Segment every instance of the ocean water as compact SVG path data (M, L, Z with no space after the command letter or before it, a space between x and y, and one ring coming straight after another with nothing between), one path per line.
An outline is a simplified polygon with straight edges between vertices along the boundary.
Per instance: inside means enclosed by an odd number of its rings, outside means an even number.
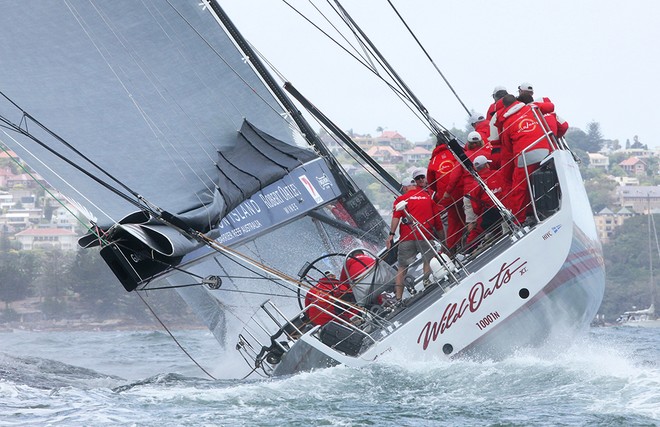
M547 348L525 351L500 361L468 361L412 363L396 355L363 369L335 367L283 378L234 378L246 371L243 361L223 353L205 331L177 331L175 335L196 360L217 379L209 379L184 355L166 334L159 332L0 332L0 426L15 426L378 426L660 426L660 329L610 327L592 329L586 336L569 346L551 345Z

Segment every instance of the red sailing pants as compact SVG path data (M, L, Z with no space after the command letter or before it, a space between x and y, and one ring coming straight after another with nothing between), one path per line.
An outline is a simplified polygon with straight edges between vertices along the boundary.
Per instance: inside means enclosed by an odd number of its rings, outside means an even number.
M531 199L528 187L527 178L524 167L515 167L513 171L512 180L512 186L509 194L505 197L504 204L513 214L521 225L525 220ZM538 169L539 164L538 163L527 166L527 171L530 176L532 172Z

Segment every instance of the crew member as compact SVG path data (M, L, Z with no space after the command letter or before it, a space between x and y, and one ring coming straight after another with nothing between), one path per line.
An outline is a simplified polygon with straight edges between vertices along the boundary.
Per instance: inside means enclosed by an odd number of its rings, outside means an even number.
M364 251L358 249L350 252L345 264L340 273L340 282L345 283L349 283L349 280L354 281L359 278L362 274L364 272L375 263L375 259L372 257L364 253Z
M446 231L445 235L446 239L445 244L450 249L454 247L460 238L460 232L464 224L462 211L448 199L443 200L450 178L451 173L455 168L460 167L458 161L447 145L442 140L438 139L436 146L433 151L427 170L428 189L432 192L434 201L438 204L440 210L443 211L443 226Z
M474 212L478 216L477 224L473 231L469 234L467 241L468 245L477 240L480 235L502 219L499 211L495 206L493 201L481 186L475 186L468 195ZM475 169L486 185L496 197L500 198L502 195L502 189L501 174L497 171L493 171L489 166L491 162L486 156L479 156L474 159L473 164Z
M542 125L538 121L532 109L537 107L519 102L511 95L507 95L502 99L504 107L501 111L502 125L501 139L502 143L502 178L506 196L503 201L521 224L525 221L527 208L531 200L526 177L539 167L539 162L549 154L551 147Z
M307 315L311 322L316 325L324 325L334 319L331 313L335 313L335 305L333 302L333 294L339 282L333 273L326 271L323 277L320 278L316 285L309 289L305 297L305 306L307 309Z
M539 108L543 114L546 121L550 129L557 138L562 138L568 130L569 126L568 122L556 114L554 105L548 97L544 97L534 100L533 95L534 94L533 87L530 83L522 83L519 87L519 93L518 100L527 104L534 102Z
M307 307L307 316L314 325L324 325L335 318L334 315L348 321L358 312L354 307L355 300L350 287L347 283L340 282L332 272L326 271L313 288L309 289L305 297L305 307Z
M474 114L470 120L472 126L474 130L480 134L484 143L490 146L490 143L488 142L488 138L490 135L490 130L489 121L485 119L484 115L478 114Z
M447 187L447 191L443 197L448 198L453 193L459 193L455 188L460 188L460 195L463 199L462 203L463 207L463 216L468 233L475 227L477 218L472 209L472 205L466 197L469 193L477 184L470 172L465 167L457 167L452 173L450 177L450 181ZM472 161L478 156L491 156L490 149L484 145L481 135L478 132L474 131L468 134L467 141L464 151L468 159ZM459 233L459 240L462 233L462 229Z
M500 133L501 131L500 122L498 118L498 110L503 109L502 101L503 97L509 94L503 86L499 86L494 89L493 96L494 102L489 107L486 118L489 122L489 135L487 139L488 142L491 146L491 167L494 169L498 169L501 165L501 146Z
M408 267L414 260L417 254L421 254L423 261L424 284L429 285L428 279L431 272L430 267L430 260L435 256L435 249L424 240L434 239L436 235L441 236L443 231L437 206L426 189L427 180L424 169L416 169L413 173L414 185L404 187L404 193L395 200L391 225L391 229L387 244L388 249L391 248L394 236L399 228L398 259L398 268L395 287L395 296L397 301L401 301L404 289L403 282ZM407 202L406 210L396 210L397 205L403 201ZM413 218L407 218L406 212Z

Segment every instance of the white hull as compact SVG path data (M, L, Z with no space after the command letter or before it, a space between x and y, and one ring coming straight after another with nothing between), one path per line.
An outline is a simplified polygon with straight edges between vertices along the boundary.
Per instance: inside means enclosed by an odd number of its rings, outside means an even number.
M634 321L622 323L618 326L631 327L654 328L660 328L660 319L656 319L654 320Z
M411 359L453 358L468 355L498 357L509 354L517 348L542 344L552 333L570 334L586 330L599 308L604 290L604 263L591 212L578 169L568 151L556 151L553 155L556 163L562 194L561 210L540 223L516 242L506 241L497 244L510 245L486 264L480 267L478 258L466 268L475 268L461 282L443 294L442 289L437 288L392 319L392 329L378 331L375 343L357 357L348 356L325 345L316 337L313 330L297 340L276 367L273 374L285 374L338 363L356 367L364 365L393 349Z

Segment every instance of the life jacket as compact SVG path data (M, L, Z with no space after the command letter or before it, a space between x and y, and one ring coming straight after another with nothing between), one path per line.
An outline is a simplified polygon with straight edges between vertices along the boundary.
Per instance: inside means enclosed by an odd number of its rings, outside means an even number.
M547 96L534 101L533 104L537 106L542 114L549 128L553 135L557 136L558 130L557 116L554 111L554 105Z
M448 186L449 189L460 188L462 192L461 196L469 193L477 184L474 178L466 168L458 167L451 173L450 182ZM490 146L483 146L472 149L465 148L464 151L468 159L472 162L477 157L481 155L486 156L490 161L491 157L491 151Z
M486 210L494 206L494 202L486 193L480 185L471 190L470 194L469 194L474 212L478 215L480 215ZM492 170L488 168L485 168L478 172L480 176L487 186L495 196L501 199L503 195L502 188L501 174L497 171Z
M407 201L408 203L406 210L419 224L419 230L411 224L401 221L399 227L399 235L400 241L413 240L423 240L422 234L428 239L434 238L434 230L440 231L443 229L439 213L439 207L433 200L428 192L423 188L417 186L395 199L393 206L393 210L392 217L401 219L405 217L404 212L396 210L396 206L403 201Z

